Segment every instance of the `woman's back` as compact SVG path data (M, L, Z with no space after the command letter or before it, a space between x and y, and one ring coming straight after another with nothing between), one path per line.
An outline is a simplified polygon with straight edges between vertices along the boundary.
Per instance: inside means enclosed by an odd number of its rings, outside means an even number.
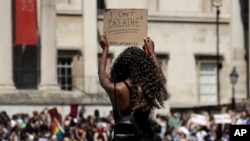
M142 134L142 138L146 138L147 140L143 139L146 141L149 140L149 141L154 138L153 132L152 131L150 127L150 122L149 120L150 112L149 110L145 111L139 110L134 110L134 117L137 123L138 124ZM117 103L115 104L114 105L113 111L113 115L116 123L117 122L121 119L122 116L129 116L133 110L132 111L133 107L131 106L129 106L125 109L120 110L120 109L116 104L120 103L118 102L120 101L124 101L124 99L118 99L117 96L114 102ZM122 82L124 83L129 91L128 94L124 94L127 95L129 97L128 100L129 100L131 94L131 88L130 83L129 85L126 81ZM115 95L116 97L116 92Z

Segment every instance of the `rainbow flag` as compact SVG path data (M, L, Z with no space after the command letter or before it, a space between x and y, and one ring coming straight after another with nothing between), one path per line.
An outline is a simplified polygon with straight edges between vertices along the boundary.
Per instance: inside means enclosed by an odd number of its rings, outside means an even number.
M55 135L57 139L57 141L62 141L63 140L65 131L64 130L56 118L55 117L51 124L51 129L52 135Z

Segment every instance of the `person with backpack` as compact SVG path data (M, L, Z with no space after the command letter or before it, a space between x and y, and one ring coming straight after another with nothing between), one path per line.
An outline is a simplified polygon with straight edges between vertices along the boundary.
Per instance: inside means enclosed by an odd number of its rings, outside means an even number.
M109 51L109 45L105 33L100 37L100 44L103 50L100 60L98 68L98 74L101 86L103 87L109 96L113 109L113 114L115 122L113 137L113 141L134 141L132 140L141 141L154 141L154 135L151 129L149 120L151 112L156 108L162 108L164 105L164 101L168 99L168 94L165 85L166 81L154 51L154 43L150 37L144 38L144 45L142 48L138 47L128 47L118 56L114 62L109 76L106 71L107 58Z

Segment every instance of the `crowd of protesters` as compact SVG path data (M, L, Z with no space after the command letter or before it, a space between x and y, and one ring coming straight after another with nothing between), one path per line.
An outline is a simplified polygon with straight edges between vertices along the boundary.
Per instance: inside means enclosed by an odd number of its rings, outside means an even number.
M217 124L214 119L212 115L209 115L209 119L206 125L197 124L197 123L190 122L190 118L185 118L181 117L179 113L176 113L168 115L157 115L151 119L152 130L154 131L155 137L155 141L229 141L229 125L232 124L246 124L244 125L250 124L250 118L249 113L246 109L240 113L230 112L231 120L232 122L228 124ZM29 115L24 113L18 113L10 117L6 111L1 111L0 116L0 140L3 141L57 141L56 136L51 133L51 120L50 116L46 110L41 111L33 111L33 115ZM94 111L93 115L84 115L84 112L79 112L76 117L72 117L70 114L64 117L60 121L61 125L64 130L64 141L111 141L114 122L112 111L110 111L109 115L104 117L100 117L98 109Z

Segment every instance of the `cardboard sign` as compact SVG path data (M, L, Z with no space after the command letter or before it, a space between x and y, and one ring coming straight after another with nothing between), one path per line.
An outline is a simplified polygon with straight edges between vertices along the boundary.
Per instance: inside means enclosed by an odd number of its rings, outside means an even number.
M104 18L103 22L104 26L104 30L108 40L110 46L140 46L144 45L144 41L143 40L147 35L147 9L106 9L104 12Z

